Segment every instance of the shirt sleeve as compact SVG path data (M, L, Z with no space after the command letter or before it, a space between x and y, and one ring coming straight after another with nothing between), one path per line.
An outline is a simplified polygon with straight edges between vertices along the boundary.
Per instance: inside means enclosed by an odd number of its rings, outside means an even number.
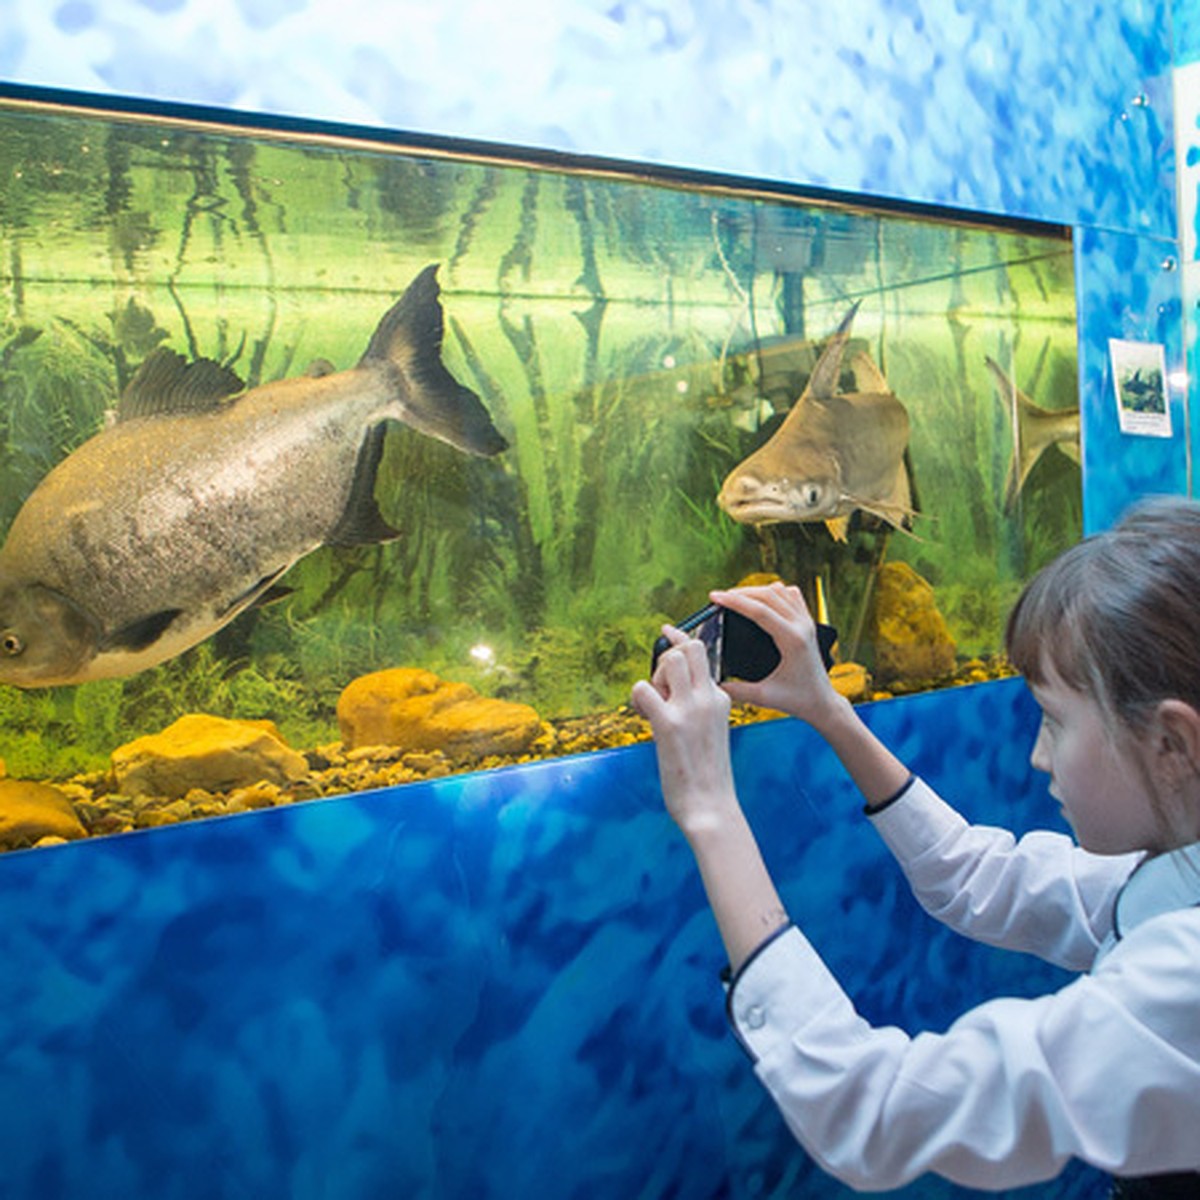
M911 1036L894 1027L873 1028L863 1020L803 934L791 928L751 959L731 986L728 1009L735 1030L795 1136L826 1170L862 1191L891 1189L930 1171L959 1184L992 1190L1052 1179L1072 1156L1114 1173L1134 1175L1200 1167L1200 1148L1193 1133L1200 1124L1200 1026L1194 1011L1200 988L1200 909L1189 909L1147 921L1106 957L1098 969L1058 992L1032 1000L997 999L968 1012L944 1033Z
M898 861L919 903L928 913L960 933L991 945L1032 953L1059 966L1080 971L1089 968L1111 927L1116 896L1139 860L1140 855L1100 856L1084 852L1066 835L1037 830L1017 840L1008 830L970 824L920 780L914 778L901 798L872 816L872 823Z

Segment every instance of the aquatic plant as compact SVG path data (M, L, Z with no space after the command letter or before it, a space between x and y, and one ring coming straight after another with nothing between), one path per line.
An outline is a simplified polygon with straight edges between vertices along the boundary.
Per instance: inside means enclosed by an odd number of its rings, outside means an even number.
M44 475L102 423L104 412L117 393L112 365L86 338L64 321L51 320L44 325L9 327L0 336L0 467L5 485L0 494L0 528L7 528L20 505Z
M422 666L490 695L528 702L549 718L614 710L645 668L658 625L699 607L710 588L767 568L814 589L818 577L847 649L864 620L878 563L902 558L931 583L962 655L995 650L1006 605L1022 580L1080 531L1079 469L1048 454L1028 480L1014 518L1001 511L1012 434L983 363L992 355L1042 404L1065 407L1075 389L1072 254L1062 240L629 181L269 140L83 119L18 121L0 142L0 232L12 321L0 333L0 531L38 480L97 427L139 361L160 344L232 362L249 383L301 372L316 358L351 367L383 310L421 267L439 261L446 317L445 358L455 376L480 395L511 445L497 460L469 460L402 426L388 432L375 498L400 537L384 546L323 548L286 574L287 599L245 613L199 648L139 676L57 692L0 695L0 753L12 769L53 776L103 765L112 746L191 711L275 719L295 746L312 747L337 738L332 706L355 676L390 666ZM764 440L802 390L821 343L856 298L862 301L854 330L909 413L919 541L856 522L847 545L834 545L823 526L738 527L715 506L721 479ZM80 287L81 263L100 278Z
M179 657L119 683L122 687L120 720L130 737L152 732L191 712L236 719L272 719L296 745L308 745L334 736L333 703L322 699L298 674L295 665L279 654L262 655L251 661L227 658L210 640ZM82 685L81 694L101 685Z

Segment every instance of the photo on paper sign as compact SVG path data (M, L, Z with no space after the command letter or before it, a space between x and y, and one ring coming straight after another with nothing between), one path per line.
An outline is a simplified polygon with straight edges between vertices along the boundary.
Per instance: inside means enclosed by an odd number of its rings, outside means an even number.
M1172 432L1166 389L1165 350L1163 344L1110 339L1109 346L1120 427L1122 433L1145 436L1170 437Z

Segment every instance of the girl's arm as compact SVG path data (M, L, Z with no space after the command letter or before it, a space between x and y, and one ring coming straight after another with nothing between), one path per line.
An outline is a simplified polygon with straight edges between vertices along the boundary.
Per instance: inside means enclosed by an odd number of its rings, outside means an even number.
M712 594L712 599L756 622L775 639L782 661L767 679L756 684L729 681L720 689L710 678L705 650L699 642L669 627L664 630L673 647L661 657L653 683L637 682L631 696L634 707L651 722L656 743L661 783L666 806L692 849L733 970L737 970L767 937L788 923L788 917L737 798L730 761L728 723L731 698L791 713L815 726L840 757L871 806L896 796L908 782L909 772L863 724L849 703L833 689L820 658L814 623L797 588L779 584Z
M667 808L691 847L732 968L736 971L768 936L788 923L788 918L739 803L734 787L729 750L728 719L731 699L709 677L706 652L702 644L668 627L665 631L675 645L661 659L653 685L642 681L633 686L632 703L651 723L656 738L660 780Z

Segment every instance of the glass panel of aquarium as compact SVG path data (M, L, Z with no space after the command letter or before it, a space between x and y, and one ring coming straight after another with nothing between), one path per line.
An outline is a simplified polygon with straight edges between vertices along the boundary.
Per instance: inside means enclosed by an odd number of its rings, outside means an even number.
M8 831L5 846L122 830L624 744L648 734L625 704L662 625L701 608L710 589L773 576L797 583L838 636L833 668L845 693L864 701L1001 676L1003 619L1022 582L1082 531L1072 246L1066 230L655 168L185 109L9 92L0 102L0 480L0 786L58 816Z

